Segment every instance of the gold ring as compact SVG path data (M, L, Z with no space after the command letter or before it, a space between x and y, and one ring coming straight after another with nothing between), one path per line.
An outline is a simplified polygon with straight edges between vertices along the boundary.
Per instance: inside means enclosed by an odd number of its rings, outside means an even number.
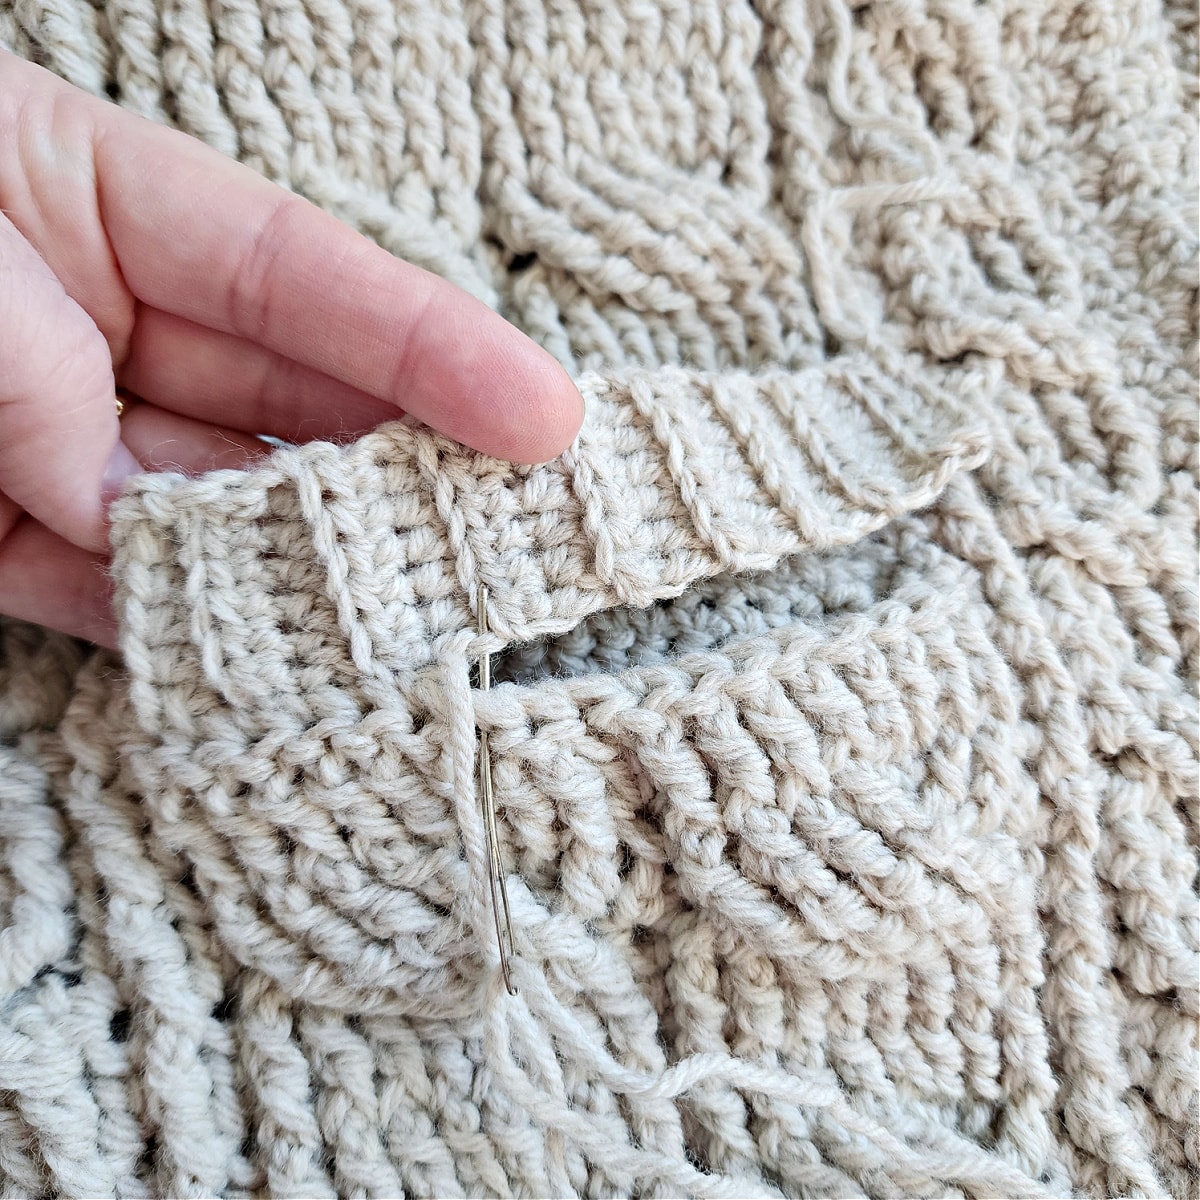
M116 413L119 419L137 401L138 397L123 387L116 389L114 401Z

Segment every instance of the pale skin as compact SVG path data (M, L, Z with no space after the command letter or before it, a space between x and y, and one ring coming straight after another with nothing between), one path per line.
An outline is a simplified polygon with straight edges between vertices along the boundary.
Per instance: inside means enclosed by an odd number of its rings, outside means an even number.
M203 471L247 465L268 450L256 433L297 441L352 437L406 412L465 445L513 462L534 463L554 457L572 441L583 419L582 399L558 362L492 311L452 285L388 254L338 221L192 139L121 111L0 50L0 610L109 646L118 644L108 573L108 505L130 475L145 470ZM142 398L118 420L116 387Z

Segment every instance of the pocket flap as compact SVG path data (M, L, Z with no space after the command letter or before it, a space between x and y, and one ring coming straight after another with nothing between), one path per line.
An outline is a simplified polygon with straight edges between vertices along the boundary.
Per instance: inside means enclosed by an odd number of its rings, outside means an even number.
M141 476L114 509L113 542L123 646L133 669L163 649L172 656L199 646L202 670L254 646L260 652L319 632L326 647L341 646L356 670L395 672L431 661L438 639L473 627L476 588L489 587L493 646L558 635L597 610L620 605L642 607L680 594L698 580L719 573L768 569L787 555L852 543L897 516L931 503L954 473L979 464L988 449L983 424L960 396L989 390L982 372L962 372L952 393L906 365L846 356L801 372L704 373L668 368L582 377L589 418L575 445L555 463L516 469L404 423L385 427L345 447L320 442L279 452L257 469L191 478L174 475Z

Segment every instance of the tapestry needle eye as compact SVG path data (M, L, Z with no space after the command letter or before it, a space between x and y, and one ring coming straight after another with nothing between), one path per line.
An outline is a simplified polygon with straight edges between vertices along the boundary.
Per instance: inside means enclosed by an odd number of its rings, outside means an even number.
M510 995L518 992L511 978L510 956L516 957L510 908L500 854L488 732L481 728L479 732L479 784L486 840L490 892L501 970L505 986ZM489 593L486 585L480 585L477 596L477 610L478 632L483 636L489 632L487 606ZM478 685L480 691L489 691L491 684L491 667L490 654L485 652L480 657L478 667Z

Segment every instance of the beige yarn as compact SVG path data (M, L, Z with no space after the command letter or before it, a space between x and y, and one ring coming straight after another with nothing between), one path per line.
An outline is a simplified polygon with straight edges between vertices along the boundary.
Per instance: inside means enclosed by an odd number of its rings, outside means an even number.
M1197 685L1196 20L1192 5L1113 0L128 0L0 0L0 41L85 88L205 139L497 306L573 369L590 412L578 444L550 466L513 470L401 423L349 445L286 449L249 474L143 477L120 504L113 533L124 660L12 622L0 625L0 1187L2 1195L1197 1196ZM499 986L473 771L476 725L489 729L517 942L517 998ZM492 635L476 636L471 605L480 583L490 588ZM478 694L470 668L496 651L498 687Z

